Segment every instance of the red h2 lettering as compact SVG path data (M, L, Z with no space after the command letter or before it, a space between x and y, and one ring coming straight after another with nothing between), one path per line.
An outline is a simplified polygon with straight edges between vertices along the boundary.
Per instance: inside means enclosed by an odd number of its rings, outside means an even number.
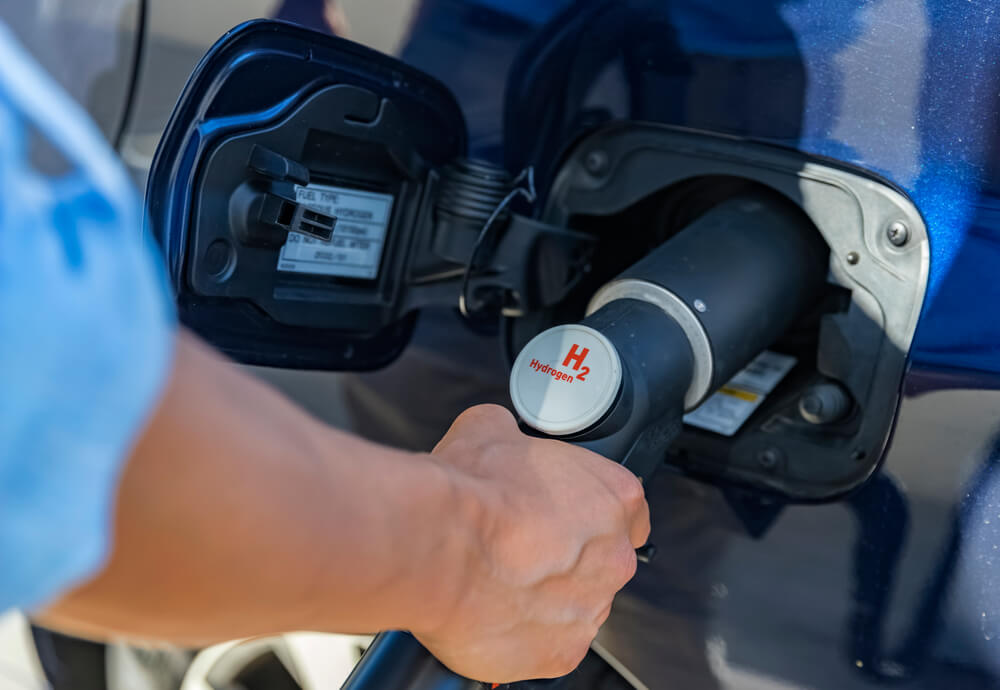
M590 367L582 366L589 353L589 348L582 348L577 344L573 344L563 363L563 367L571 367L575 371L580 371L581 367L584 368L582 372L575 377L579 380L585 381L590 372Z
M582 348L578 345L574 343L563 362L563 366L568 367L572 365L572 367L575 371L580 369L589 353L589 348Z

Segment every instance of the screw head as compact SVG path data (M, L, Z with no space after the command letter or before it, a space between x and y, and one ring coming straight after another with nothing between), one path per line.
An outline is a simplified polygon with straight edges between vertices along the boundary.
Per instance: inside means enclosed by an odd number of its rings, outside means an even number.
M769 447L758 452L756 458L759 465L766 470L773 470L780 464L783 458L783 454L781 450L775 447Z
M908 227L902 221L895 221L888 226L886 231L887 237L891 244L897 247L901 247L907 243L910 235Z
M588 153L585 158L584 162L584 166L589 173L596 175L603 173L607 169L609 162L608 156L603 150L596 150Z
M704 313L707 312L708 308L704 301L700 299L696 299L693 303L694 308L700 313Z
M858 252L852 252L847 253L846 258L848 265L857 265L860 260L860 256Z

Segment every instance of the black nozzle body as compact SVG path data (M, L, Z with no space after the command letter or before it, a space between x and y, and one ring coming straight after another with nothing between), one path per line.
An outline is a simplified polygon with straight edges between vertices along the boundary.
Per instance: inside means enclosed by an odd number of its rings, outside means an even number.
M711 378L704 395L717 390L785 332L820 295L828 270L828 248L806 215L788 200L766 194L740 196L719 204L620 275L616 281L644 281L667 289L689 308L690 314L701 324L711 348ZM702 354L696 347L696 357Z
M764 194L734 198L715 207L612 281L595 296L592 313L582 322L607 336L621 356L623 380L618 399L600 422L575 437L565 438L621 462L646 480L662 462L663 453L681 431L683 412L698 405L785 333L819 295L826 278L828 249L807 217L786 200Z
M663 459L659 454L654 457L638 452L637 446L652 420L671 420L679 431L685 393L691 379L693 356L684 331L657 306L639 300L624 299L613 301L581 322L605 335L618 352L622 367L622 386L616 401L605 417L592 428L569 440L623 464L641 478L648 479Z

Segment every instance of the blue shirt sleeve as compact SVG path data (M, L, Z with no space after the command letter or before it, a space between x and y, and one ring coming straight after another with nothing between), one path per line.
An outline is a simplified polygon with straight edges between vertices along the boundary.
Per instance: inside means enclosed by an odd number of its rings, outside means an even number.
M170 367L175 322L166 281L154 249L143 240L141 207L127 175L86 114L22 51L8 30L0 23L0 565L0 609L38 607L98 570L108 554L116 486L124 461L158 399ZM63 173L48 176L35 168L29 153L29 137L41 137L62 159Z

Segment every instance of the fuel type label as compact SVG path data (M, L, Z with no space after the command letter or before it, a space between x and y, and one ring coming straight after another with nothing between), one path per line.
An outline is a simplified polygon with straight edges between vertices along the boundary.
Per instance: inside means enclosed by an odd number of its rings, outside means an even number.
M765 351L696 409L684 416L684 423L725 436L733 436L797 363L796 357Z
M278 270L290 272L351 278L372 279L377 277L394 200L392 195L322 185L296 186L296 196L299 203L337 219L333 234L329 242L294 232L290 233L279 255Z

